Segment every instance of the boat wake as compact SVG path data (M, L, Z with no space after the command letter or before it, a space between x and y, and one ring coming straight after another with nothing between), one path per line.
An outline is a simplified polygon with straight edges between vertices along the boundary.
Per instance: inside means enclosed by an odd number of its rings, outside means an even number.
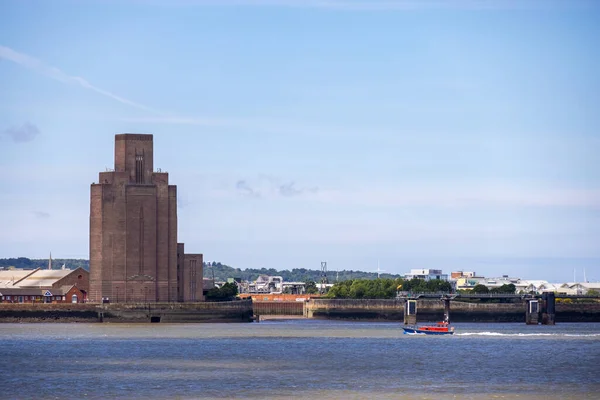
M545 337L547 336L552 337L600 337L600 333L588 334L578 334L556 333L509 333L491 332L485 331L487 332L470 332L456 333L455 336L495 336L518 337Z

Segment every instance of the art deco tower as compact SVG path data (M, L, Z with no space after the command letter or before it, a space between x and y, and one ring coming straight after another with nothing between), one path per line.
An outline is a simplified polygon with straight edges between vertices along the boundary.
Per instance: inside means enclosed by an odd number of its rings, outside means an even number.
M99 173L99 183L91 185L90 232L90 302L101 302L103 298L109 298L111 302L156 302L181 301L183 296L178 296L177 210L177 199L176 186L168 184L168 173L153 171L153 136L145 134L117 134L115 138L115 164L114 171Z

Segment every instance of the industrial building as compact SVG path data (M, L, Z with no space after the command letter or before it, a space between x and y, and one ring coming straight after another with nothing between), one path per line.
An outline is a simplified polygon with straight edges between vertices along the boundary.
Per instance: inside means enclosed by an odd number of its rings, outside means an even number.
M99 182L91 185L90 220L90 302L186 302L203 301L203 254L184 254L184 243L177 243L177 186L169 184L168 173L154 169L153 134L116 134L115 139L114 169L99 173Z
M86 302L89 289L89 272L80 267L74 270L64 269L53 270L36 268L38 269L28 270L17 269L0 271L0 302L5 303L81 303Z

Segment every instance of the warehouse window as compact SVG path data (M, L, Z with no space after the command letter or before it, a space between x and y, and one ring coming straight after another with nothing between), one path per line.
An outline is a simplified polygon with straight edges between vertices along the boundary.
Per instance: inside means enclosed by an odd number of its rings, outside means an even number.
M137 154L135 159L136 161L136 183L144 183L144 158L143 154Z

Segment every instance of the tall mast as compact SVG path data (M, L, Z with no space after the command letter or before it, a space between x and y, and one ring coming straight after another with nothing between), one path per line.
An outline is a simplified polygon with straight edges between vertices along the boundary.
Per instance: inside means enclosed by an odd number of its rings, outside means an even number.
M377 274L379 275L377 277L379 280L380 276L380 272L385 272L385 270L381 270L380 267L380 261L378 258L377 270Z

